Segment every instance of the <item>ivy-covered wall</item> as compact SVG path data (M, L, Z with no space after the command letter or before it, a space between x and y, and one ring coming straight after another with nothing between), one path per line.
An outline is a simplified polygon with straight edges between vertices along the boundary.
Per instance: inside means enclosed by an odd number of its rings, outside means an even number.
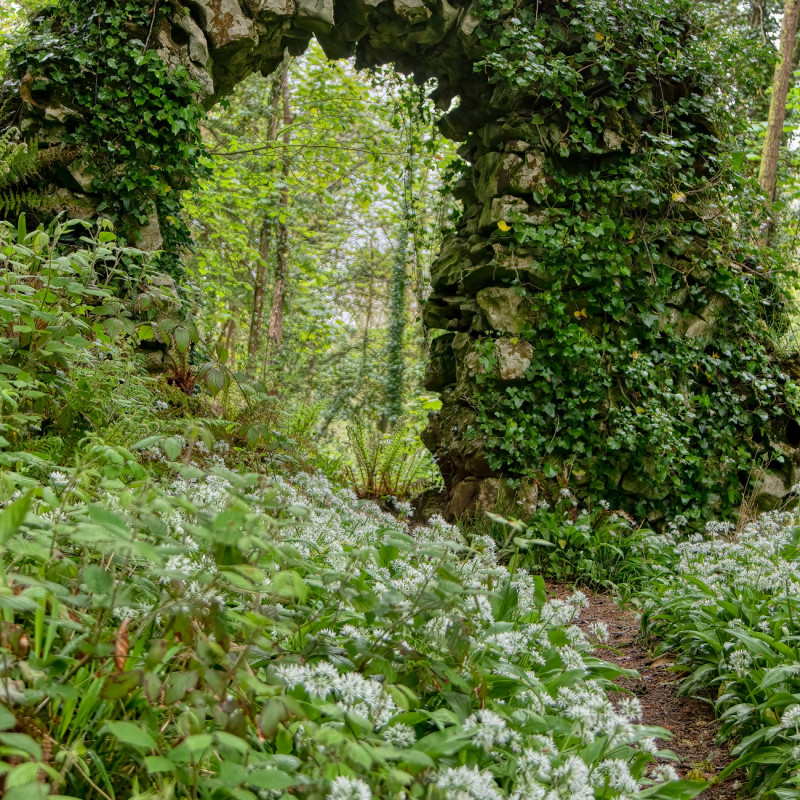
M332 58L352 55L364 66L392 62L423 79L435 77L445 134L463 143L464 171L454 188L465 210L434 267L425 323L435 333L427 385L442 393L444 407L431 421L426 438L446 474L451 514L504 498L528 504L567 481L586 497L604 498L633 514L659 521L666 513L717 514L740 504L744 482L756 487L761 504L781 502L797 479L796 385L780 368L773 343L780 334L784 298L777 279L763 266L731 212L740 187L725 147L724 89L690 0L243 0L175 0L153 4L136 0L77 0L38 16L12 57L2 92L2 131L18 128L39 156L4 189L8 211L66 208L73 213L111 213L134 240L141 229L147 244L176 255L187 235L178 218L179 192L198 170L200 108L214 103L253 70L274 70L287 47L297 54L315 34Z

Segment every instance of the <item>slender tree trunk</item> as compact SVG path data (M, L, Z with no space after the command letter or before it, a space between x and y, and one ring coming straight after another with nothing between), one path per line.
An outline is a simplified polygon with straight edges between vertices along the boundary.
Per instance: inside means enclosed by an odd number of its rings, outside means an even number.
M278 224L277 249L277 258L275 272L275 281L269 329L270 347L279 347L283 339L285 298L286 294L286 282L288 266L288 234L287 219L289 202L288 185L290 166L289 146L291 142L291 130L290 126L292 121L288 70L285 70L282 79L283 119L283 141L285 145L282 160L282 186L280 196L280 208Z
M255 358L260 348L263 326L264 311L271 233L271 221L265 217L262 221L259 237L259 260L256 266L256 271L254 280L253 301L248 346L248 355L251 359Z
M248 346L248 355L251 361L255 358L261 346L264 318L264 307L267 285L272 226L272 221L270 215L264 215L259 234L259 260L256 267L253 289L253 301ZM283 65L273 80L270 101L271 112L267 135L267 141L272 142L276 141L278 134L278 122L284 77L288 71L288 64L285 60Z
M225 323L222 334L222 342L227 352L227 358L225 364L232 369L235 367L235 350L236 328L236 323L233 317L229 317Z
M775 69L768 121L759 172L759 182L769 201L773 201L775 197L780 152L790 80L793 70L793 52L800 14L800 0L786 0L782 25L780 44L780 60Z
M374 293L375 273L376 269L374 255L374 241L372 235L370 235L369 257L370 275L364 331L362 342L361 364L359 372L360 382L362 386L367 373L367 364L369 344L371 319L374 301Z

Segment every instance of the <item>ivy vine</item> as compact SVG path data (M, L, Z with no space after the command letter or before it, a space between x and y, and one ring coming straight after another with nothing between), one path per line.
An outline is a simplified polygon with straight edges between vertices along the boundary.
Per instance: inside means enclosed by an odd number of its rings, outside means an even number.
M92 181L88 191L102 199L95 210L119 223L121 234L136 244L138 226L145 225L155 212L160 222L165 254L161 267L171 273L179 272L178 253L189 241L188 230L180 215L180 194L203 172L200 127L203 111L196 99L198 89L183 66L168 66L153 48L155 33L166 18L167 9L164 3L144 4L135 0L80 0L44 8L26 29L8 55L6 93L18 97L22 86L30 101L64 114L62 142L80 146ZM14 125L15 110L12 105L1 125Z
M752 467L783 459L777 443L798 411L798 389L779 368L777 342L786 319L787 283L778 263L767 263L755 245L758 233L741 205L748 183L732 166L731 133L737 128L720 97L725 88L692 3L639 0L543 2L523 6L510 0L482 0L485 19L480 30L485 56L477 65L492 81L526 99L514 107L514 123L546 152L547 183L532 194L538 222L510 218L491 237L533 258L537 273L549 275L546 291L518 281L518 289L530 305L530 321L520 337L533 345L533 356L524 380L508 386L491 375L494 342L487 338L476 343L486 371L477 377L478 434L487 440L492 468L513 474L565 474L588 495L605 498L646 518L678 513L697 518L723 513L739 505Z

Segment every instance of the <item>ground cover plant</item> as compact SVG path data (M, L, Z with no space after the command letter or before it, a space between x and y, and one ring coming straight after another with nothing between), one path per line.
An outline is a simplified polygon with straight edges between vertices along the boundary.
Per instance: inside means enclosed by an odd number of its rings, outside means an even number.
M0 522L4 587L0 592L3 697L0 740L5 798L46 797L51 790L68 797L276 797L300 794L308 798L433 797L446 799L692 797L703 784L675 781L668 765L654 763L663 731L639 725L636 698L606 696L612 679L623 671L592 656L593 641L575 624L585 597L546 601L542 578L500 565L491 539L466 541L457 529L438 519L414 530L319 476L300 476L293 482L228 471L221 457L198 445L195 464L184 464L185 448L146 441L134 449L92 447L71 471L54 471L44 482L6 473ZM150 465L142 477L136 452Z
M650 573L648 563L652 553L653 531L621 511L612 509L608 502L601 500L591 508L582 507L572 492L564 487L557 496L549 500L542 497L522 520L491 512L467 525L466 530L492 536L505 551L510 545L517 558L530 570L558 581L609 589L621 596L627 596L645 583Z
M720 739L731 742L736 760L730 769L745 767L752 797L800 798L800 586L798 578L800 563L800 530L797 513L776 511L763 514L734 535L734 525L710 522L705 534L695 534L681 541L673 527L673 537L656 544L658 562L640 599L644 632L662 642L655 652L674 653L680 671L688 674L684 684L685 692L709 698L720 717Z

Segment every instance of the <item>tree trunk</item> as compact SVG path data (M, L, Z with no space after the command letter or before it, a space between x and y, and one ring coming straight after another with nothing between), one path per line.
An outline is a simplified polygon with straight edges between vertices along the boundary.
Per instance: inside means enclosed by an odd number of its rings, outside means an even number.
M289 201L288 186L290 167L290 159L289 146L291 142L291 116L288 70L284 70L282 78L283 122L283 136L284 150L282 158L282 184L280 198L280 209L278 223L277 256L272 307L268 334L271 347L278 347L283 340L288 248L288 235L287 218Z
M786 0L780 40L780 60L775 69L769 115L759 172L759 182L770 203L775 199L778 167L790 80L793 69L792 57L800 13L800 0Z
M253 301L248 348L248 355L251 360L255 358L261 346L264 318L264 304L267 287L268 266L272 228L272 218L266 214L262 221L259 236L259 258L254 279L253 294ZM284 76L288 73L288 63L286 58L281 68L274 77L270 101L271 113L267 134L267 141L272 142L277 141L278 129L278 120L283 89Z
M222 343L227 353L227 357L225 364L232 369L235 367L235 351L236 329L236 323L234 317L229 317L225 323L221 337Z
M248 345L248 355L251 360L256 356L260 348L263 326L264 309L271 233L271 221L265 217L262 221L259 240L259 261L257 262L253 288L253 300Z

